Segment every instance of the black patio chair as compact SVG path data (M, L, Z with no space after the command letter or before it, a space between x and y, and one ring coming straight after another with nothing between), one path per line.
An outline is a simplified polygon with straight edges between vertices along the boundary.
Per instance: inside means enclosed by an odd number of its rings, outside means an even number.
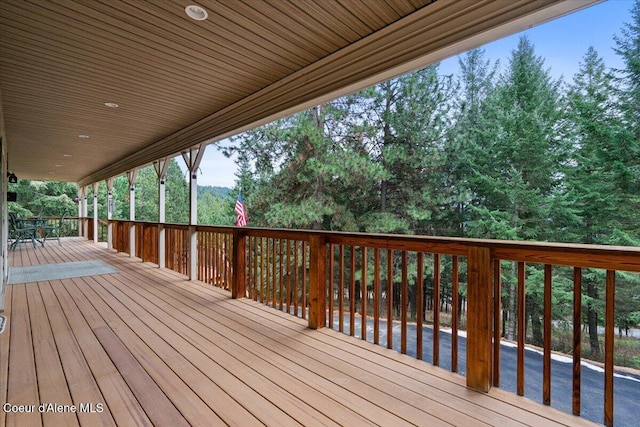
M17 245L26 240L31 240L32 244L35 249L36 245L36 229L33 225L24 224L15 214L11 213L9 215L9 236L11 240L13 240L10 246L11 250L16 250Z

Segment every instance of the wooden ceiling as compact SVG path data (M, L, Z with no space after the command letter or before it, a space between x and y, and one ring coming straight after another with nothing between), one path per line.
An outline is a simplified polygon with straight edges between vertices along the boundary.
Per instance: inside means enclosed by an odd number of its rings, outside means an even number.
M596 2L598 0L477 0L204 0L197 3L208 12L208 19L196 22L185 15L185 7L196 2L187 0L0 0L0 88L3 140L7 142L9 169L20 178L79 182L86 185L109 178L204 142L210 143L477 46ZM117 103L119 108L108 108L104 103Z

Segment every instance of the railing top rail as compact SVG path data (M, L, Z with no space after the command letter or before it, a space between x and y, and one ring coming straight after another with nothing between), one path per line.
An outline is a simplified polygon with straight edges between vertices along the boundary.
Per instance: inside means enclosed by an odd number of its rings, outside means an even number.
M491 249L492 257L496 259L546 264L640 272L640 247L635 247L546 242L517 241L431 236L329 231L315 230L301 230L240 227L227 227L198 225L197 230L230 233L235 231L247 236L301 240L308 241L311 235L321 235L327 243L369 247L385 249L415 251L462 256L466 256L470 247L485 247ZM165 224L166 227L187 228L187 225Z

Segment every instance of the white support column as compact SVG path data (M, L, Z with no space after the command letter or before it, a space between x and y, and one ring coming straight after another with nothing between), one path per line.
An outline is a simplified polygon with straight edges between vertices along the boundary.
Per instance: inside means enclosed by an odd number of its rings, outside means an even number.
M166 221L166 208L165 204L166 200L166 195L165 180L170 160L167 156L166 158L154 162L154 168L158 177L159 208L158 229L158 263L160 269L165 267L166 252L165 249L166 242L165 237L165 230L164 225Z
M99 184L95 182L92 187L93 189L93 242L98 244L99 238L98 234L99 226L98 228L99 223L98 208L98 190Z
M88 214L88 187L84 186L82 189L81 208L81 212L82 232L81 236L88 240L88 220L87 222Z
M106 180L107 192L108 192L107 207L107 219L108 223L107 228L107 245L109 249L113 249L113 226L111 222L113 215L114 210L113 187L114 178L110 178Z
M83 213L82 206L83 193L83 189L82 187L78 187L77 199L78 211L77 215L78 217L78 236L81 237L83 236L82 211Z
M187 152L181 152L189 171L190 175L190 205L189 226L190 246L189 261L190 259L189 270L189 276L190 280L197 279L197 234L196 230L197 220L197 170L199 166L206 147L203 143L198 146L193 147Z
M129 195L130 221L135 221L135 184L137 176L137 169L133 169L127 173L129 184L130 193ZM135 225L132 223L129 230L129 247L130 257L135 257Z

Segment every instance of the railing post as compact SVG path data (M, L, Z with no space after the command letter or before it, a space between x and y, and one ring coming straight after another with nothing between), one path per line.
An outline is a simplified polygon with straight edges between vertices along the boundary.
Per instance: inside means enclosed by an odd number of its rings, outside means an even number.
M467 386L478 391L488 392L491 386L492 370L492 334L493 300L492 265L490 248L473 246L468 248L467 330Z
M159 268L165 268L166 264L166 234L165 225L162 221L158 225L158 264Z
M232 277L232 299L244 298L246 294L246 234L240 229L233 230L233 243L232 248L233 252Z
M327 251L326 244L324 236L314 234L310 236L309 284L309 307L308 326L312 329L318 329L325 326L326 312L326 273Z
M188 229L189 242L188 257L189 257L188 272L189 280L197 280L198 276L198 264L197 241L197 232L196 225L190 225Z

